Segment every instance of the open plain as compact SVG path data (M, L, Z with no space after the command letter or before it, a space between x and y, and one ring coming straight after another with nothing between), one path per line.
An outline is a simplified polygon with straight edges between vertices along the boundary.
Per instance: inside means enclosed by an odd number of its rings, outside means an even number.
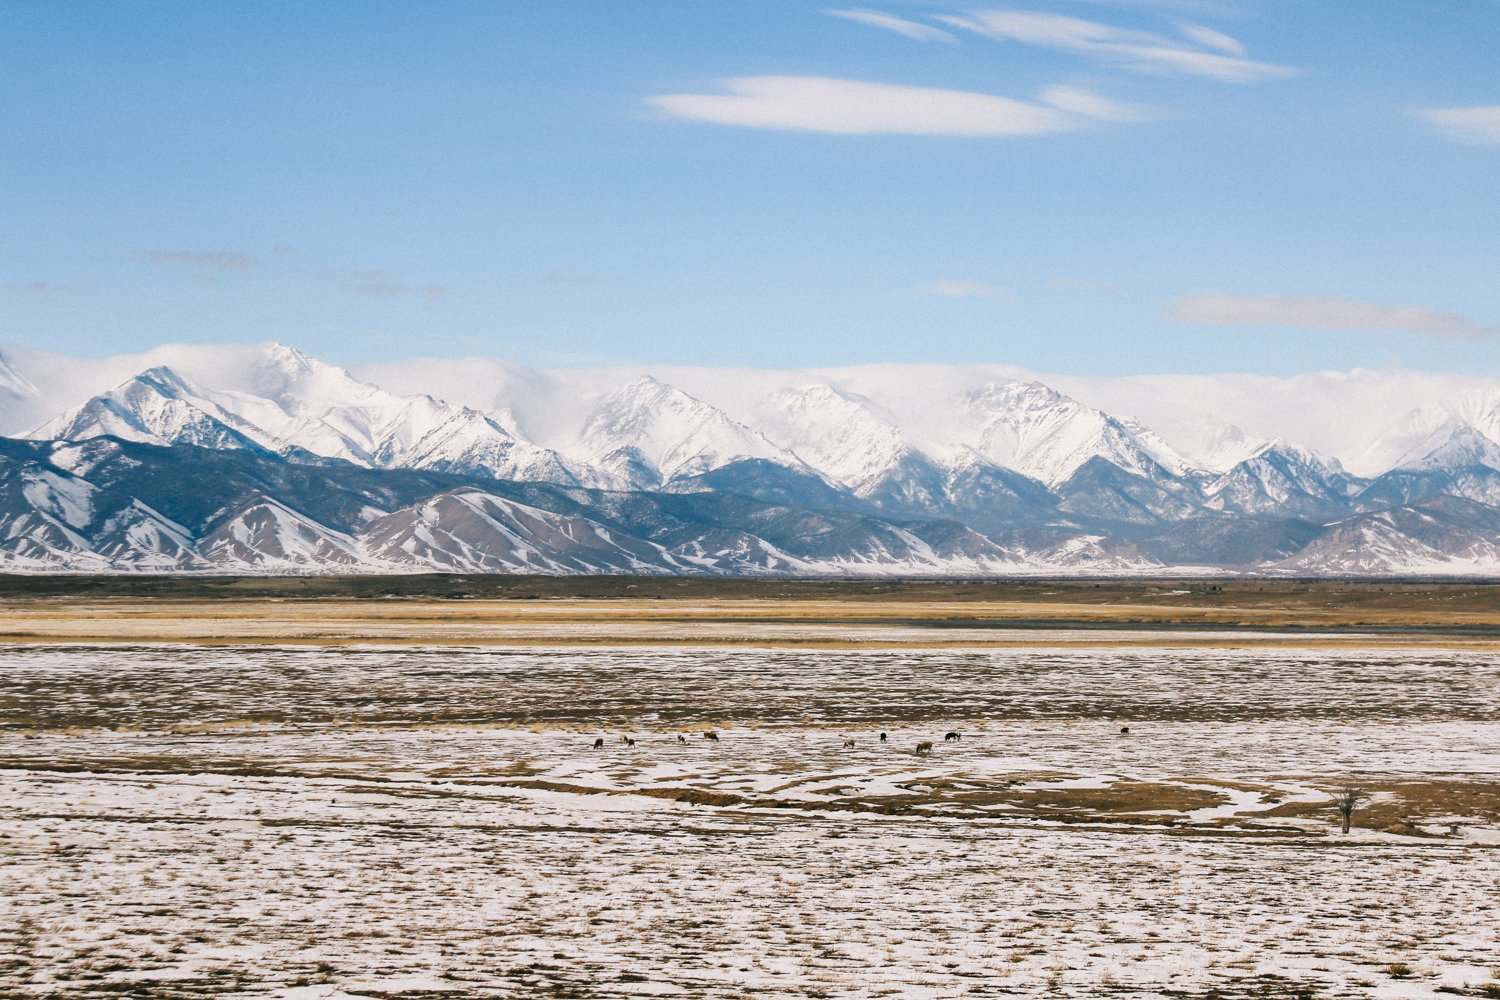
M0 596L0 994L30 996L1134 996L1215 997L1500 996L1500 608L1492 585L1235 583L815 584L471 580L455 579L373 581L388 593L352 593L337 581L162 582L130 596L90 580L17 582ZM1330 800L1346 787L1363 792L1346 836Z

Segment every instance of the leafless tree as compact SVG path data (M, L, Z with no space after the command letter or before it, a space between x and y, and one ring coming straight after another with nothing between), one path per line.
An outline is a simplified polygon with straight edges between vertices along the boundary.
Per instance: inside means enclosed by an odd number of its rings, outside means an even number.
M1350 830L1354 811L1359 804L1368 801L1369 795L1361 788L1351 785L1346 785L1332 795L1332 805L1337 809L1340 816L1342 833L1348 834Z

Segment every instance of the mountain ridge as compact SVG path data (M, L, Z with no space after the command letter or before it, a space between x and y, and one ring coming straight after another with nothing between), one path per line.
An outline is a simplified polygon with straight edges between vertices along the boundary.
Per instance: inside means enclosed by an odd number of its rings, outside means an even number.
M1194 463L1144 423L1098 409L1033 379L996 378L942 395L930 386L908 386L906 399L878 400L834 381L803 381L748 398L739 415L659 378L640 374L572 400L572 431L553 413L545 442L529 438L522 427L547 425L526 392L489 411L422 393L400 395L281 344L201 353L199 369L222 372L214 386L164 364L151 365L9 440L1 456L7 478L0 569L174 566L187 573L236 565L263 572L394 571L409 564L449 572L855 573L1200 572L1401 572L1403 566L1461 573L1500 572L1500 541L1488 512L1500 507L1499 393L1472 392L1446 409L1415 408L1405 421L1406 451L1376 476L1354 476L1337 458L1286 439L1255 440L1230 424L1215 430L1221 454L1246 453L1223 470ZM182 491L220 498L219 522L128 473L143 461ZM902 416L924 393L939 409L915 422ZM27 374L0 358L10 378L32 385ZM228 494L210 480L234 468Z

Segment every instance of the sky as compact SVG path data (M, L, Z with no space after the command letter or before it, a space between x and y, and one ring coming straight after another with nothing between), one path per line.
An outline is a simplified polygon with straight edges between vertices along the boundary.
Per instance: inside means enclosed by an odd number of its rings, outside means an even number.
M919 361L1004 364L1084 375L1400 368L1500 374L1500 0L1033 0L1027 3L592 2L89 2L0 0L0 341L88 356L142 350L164 342L285 342L337 364L483 355L546 367L621 363L772 367Z

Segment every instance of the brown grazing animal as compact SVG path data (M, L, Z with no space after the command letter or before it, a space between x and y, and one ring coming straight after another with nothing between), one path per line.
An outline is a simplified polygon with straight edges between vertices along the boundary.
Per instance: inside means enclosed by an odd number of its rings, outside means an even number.
M855 747L855 740L851 737L843 739L843 747L847 749L851 749Z
M703 739L715 742L719 742L719 735L714 731L706 731L703 735Z
M593 746L594 749L602 749L605 743L604 738L600 737L594 741Z
M922 755L930 754L933 749L933 745L932 741L923 741L918 743L915 749L915 754Z

